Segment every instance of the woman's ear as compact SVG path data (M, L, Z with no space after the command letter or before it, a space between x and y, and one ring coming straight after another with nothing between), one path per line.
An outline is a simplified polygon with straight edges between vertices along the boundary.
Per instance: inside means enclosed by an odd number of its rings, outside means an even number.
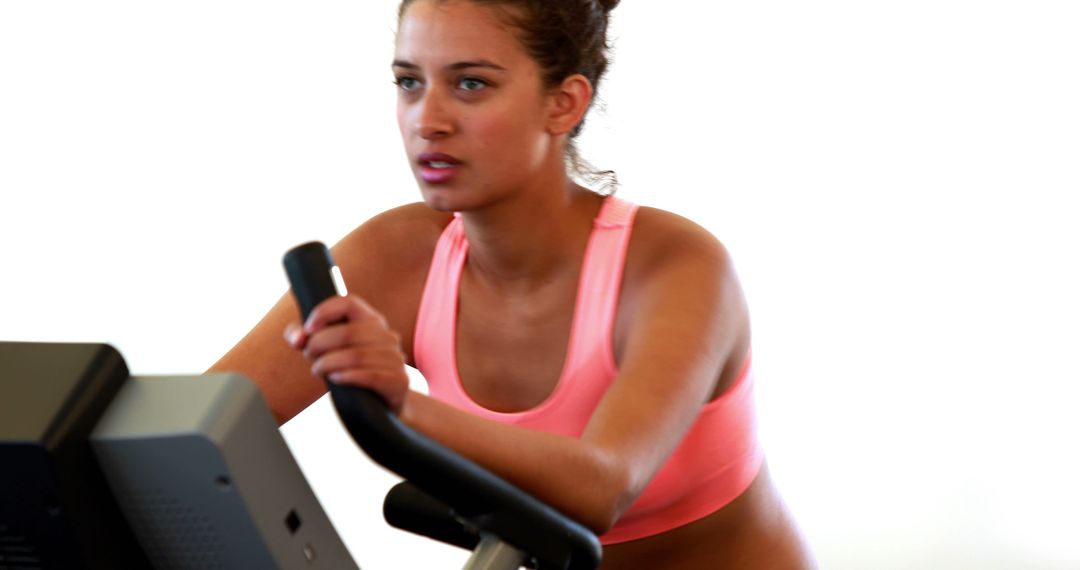
M551 134L558 135L569 133L583 120L591 102L593 94L592 85L586 77L580 74L574 74L566 78L549 92L551 99L551 107L548 119L548 130Z

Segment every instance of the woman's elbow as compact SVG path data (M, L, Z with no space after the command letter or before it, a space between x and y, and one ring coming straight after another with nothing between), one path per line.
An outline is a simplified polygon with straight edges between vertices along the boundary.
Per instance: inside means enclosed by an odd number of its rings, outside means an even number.
M614 526L621 514L620 510L608 504L598 504L596 505L591 505L584 509L575 517L579 523L598 536L604 534Z
M633 484L629 471L624 469L615 469L596 479L603 482L601 488L594 488L588 495L588 500L579 518L579 522L591 531L598 535L602 535L613 527L640 494L641 486Z

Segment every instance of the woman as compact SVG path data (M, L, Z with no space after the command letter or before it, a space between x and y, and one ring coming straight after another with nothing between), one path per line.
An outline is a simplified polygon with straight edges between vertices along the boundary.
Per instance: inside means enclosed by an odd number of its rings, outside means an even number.
M326 300L301 327L288 295L213 369L241 371L258 382L280 423L288 420L325 392L320 378L370 388L381 394L405 423L483 465L591 528L605 545L603 568L806 568L813 563L768 476L754 435L747 310L727 252L711 234L679 216L594 193L573 181L566 166L580 164L573 145L607 64L607 22L616 0L406 0L402 2L393 68L399 93L398 119L405 148L424 201L388 211L362 224L333 248L351 296ZM409 391L405 365L418 367L430 384L430 396ZM284 329L290 350L277 338Z

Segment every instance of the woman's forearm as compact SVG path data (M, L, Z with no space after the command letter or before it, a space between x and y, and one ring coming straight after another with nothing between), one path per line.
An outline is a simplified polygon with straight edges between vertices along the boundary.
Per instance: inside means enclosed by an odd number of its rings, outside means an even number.
M400 414L402 421L418 431L481 465L596 532L601 534L611 527L632 498L626 496L626 476L616 457L597 446L576 438L525 429L488 420L457 409L418 392L410 391Z

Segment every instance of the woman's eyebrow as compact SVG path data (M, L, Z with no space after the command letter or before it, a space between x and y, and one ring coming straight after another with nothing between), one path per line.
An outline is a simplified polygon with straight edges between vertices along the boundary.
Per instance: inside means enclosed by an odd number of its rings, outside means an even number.
M474 68L478 67L503 72L507 71L506 68L487 60L477 60L473 61L466 61L456 62L445 67L448 70L455 71L470 68ZM419 69L419 65L403 60L394 60L391 67L414 70Z

